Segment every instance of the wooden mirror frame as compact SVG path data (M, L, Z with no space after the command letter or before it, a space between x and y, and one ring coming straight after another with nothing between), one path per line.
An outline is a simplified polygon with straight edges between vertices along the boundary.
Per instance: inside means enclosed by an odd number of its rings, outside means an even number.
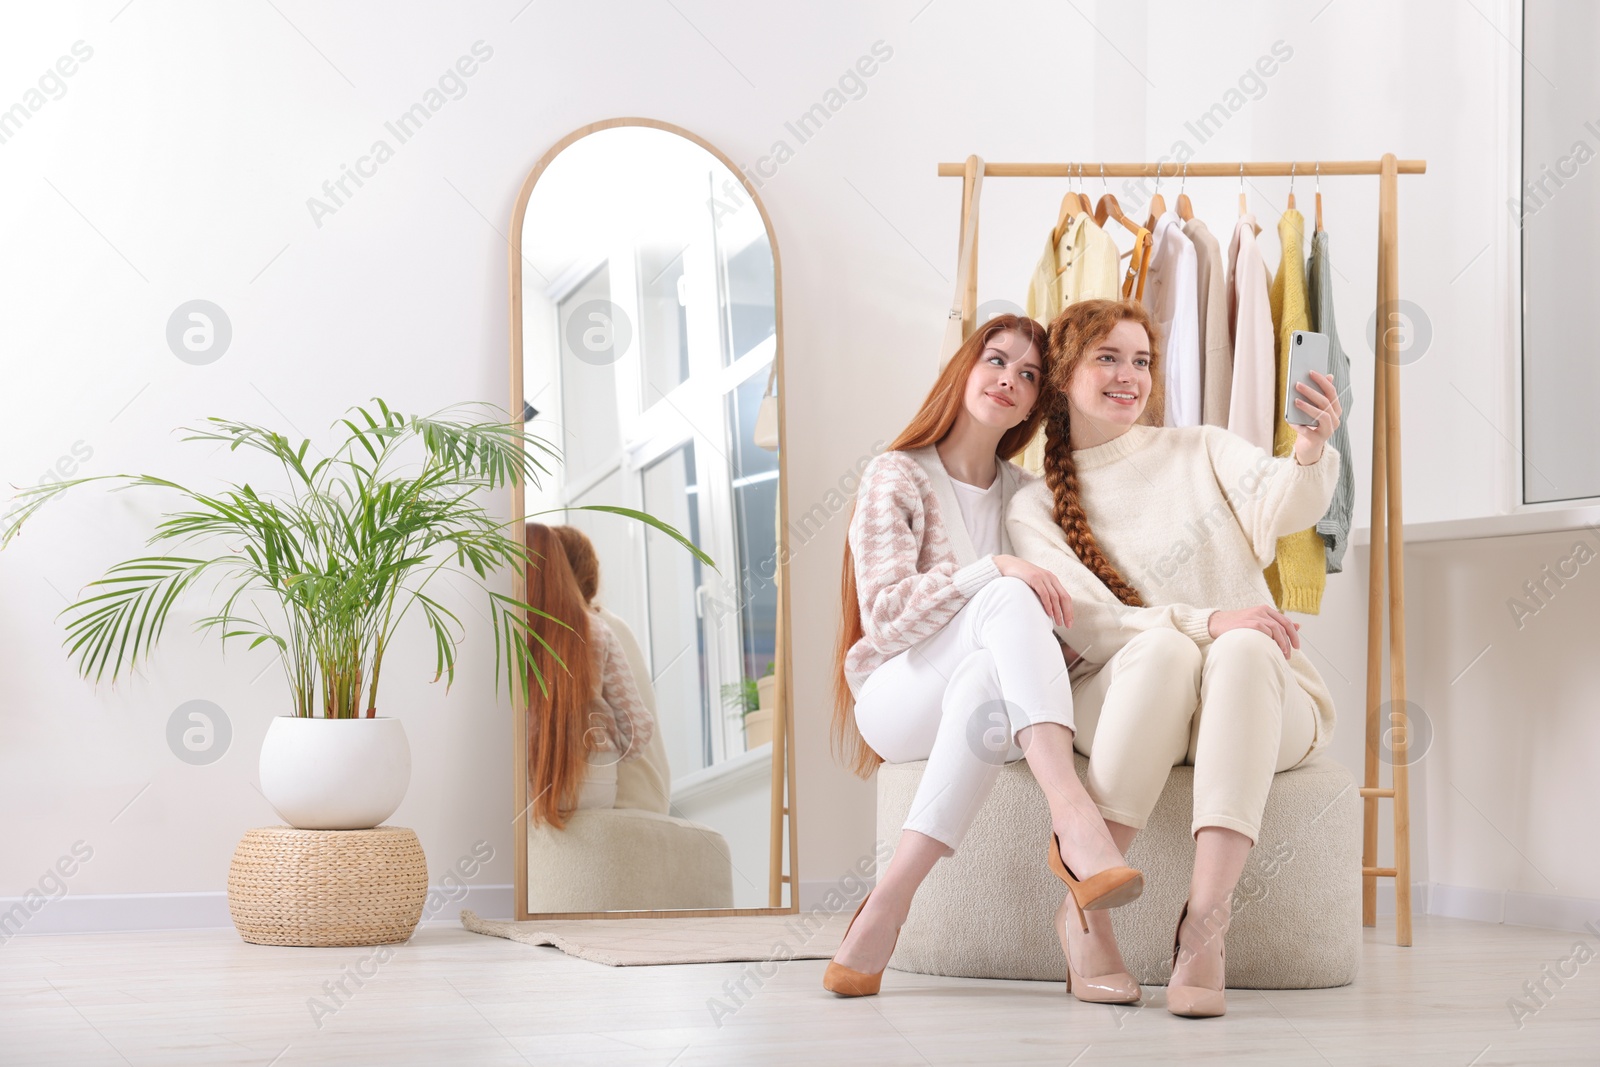
M607 120L580 127L561 139L538 160L521 186L513 210L509 240L510 317L510 417L520 425L525 401L523 370L522 232L527 207L537 180L560 153L580 139L602 130L626 126L648 127L681 136L704 149L736 175L759 212L773 256L776 389L780 407L777 552L778 612L776 623L776 701L773 728L773 758L768 908L747 908L535 913L528 912L528 709L519 687L514 687L514 818L513 864L514 913L517 920L602 918L697 917L794 914L798 912L797 841L794 806L795 780L792 709L792 643L790 637L788 471L782 457L786 454L787 420L781 411L786 397L780 259L775 232L763 202L748 178L728 157L702 138L676 125L647 118L632 117ZM511 516L516 529L526 524L524 484L519 480L511 485ZM526 579L521 569L514 568L512 595L521 602L526 598ZM788 906L781 904L784 883L790 887ZM782 869L787 840L788 873Z

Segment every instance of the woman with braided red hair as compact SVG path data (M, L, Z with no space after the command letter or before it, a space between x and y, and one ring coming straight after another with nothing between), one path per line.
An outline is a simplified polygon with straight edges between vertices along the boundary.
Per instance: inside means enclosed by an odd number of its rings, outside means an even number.
M1297 409L1316 421L1297 430L1293 456L1275 457L1219 426L1162 427L1161 355L1152 321L1136 303L1093 299L1072 305L1051 326L1046 405L1045 477L1018 492L1006 514L1015 552L1056 575L1072 598L1073 618L1056 636L1081 653L1070 669L1076 722L1075 748L1089 758L1088 789L1123 853L1149 817L1173 764L1193 764L1195 864L1175 940L1168 1010L1193 1017L1225 1012L1222 940L1231 912L1231 897L1257 836L1272 774L1298 765L1328 743L1335 722L1331 694L1300 646L1297 625L1275 608L1262 571L1274 558L1278 537L1310 527L1324 514L1335 488L1342 457L1326 444L1343 414L1331 377L1313 373L1318 390L1298 384ZM1071 950L1089 972L1110 973L1121 965L1108 916L1090 913L1090 929Z

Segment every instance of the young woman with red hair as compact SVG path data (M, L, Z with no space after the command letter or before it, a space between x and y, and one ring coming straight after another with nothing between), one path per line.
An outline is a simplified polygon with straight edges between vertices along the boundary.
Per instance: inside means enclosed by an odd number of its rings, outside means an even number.
M625 652L615 633L590 606L598 585L598 566L592 545L580 530L528 522L524 542L533 561L527 572L527 602L541 613L531 620L530 652L538 671L537 691L530 692L529 775L534 798L528 812L535 823L547 823L559 829L575 809L614 807L617 788L617 764L639 759L655 733L655 720L639 696Z
M1003 314L980 327L949 360L913 421L863 472L843 558L841 627L836 651L834 736L856 773L868 778L880 762L928 761L890 864L859 907L824 978L824 987L845 997L875 994L916 890L938 859L954 853L1004 763L1025 757L1048 798L1054 831L1046 845L1049 865L1070 889L1056 922L1066 945L1065 923L1082 924L1080 911L1114 907L1138 897L1143 877L1127 865L1074 770L1072 697L1062 649L1052 630L1071 621L1071 604L1054 575L1013 555L1002 519L1006 506L1035 477L1008 461L1022 451L1041 420L1040 389L1049 364L1047 332L1033 319ZM1068 954L1069 987L1079 998L1121 1002L1138 995L1138 986L1079 977Z
M1046 421L1045 476L1017 493L1006 520L1018 554L1052 572L1074 598L1074 620L1061 636L1085 653L1071 667L1078 750L1089 757L1088 788L1119 847L1125 851L1157 802L1173 764L1193 764L1195 861L1184 911L1179 916L1166 1006L1177 1015L1208 1016L1224 1014L1223 936L1231 916L1231 898L1258 830L1273 774L1304 762L1331 738L1335 711L1328 688L1301 649L1297 625L1276 608L1262 570L1275 558L1278 537L1309 528L1324 514L1335 490L1342 457L1326 446L1343 412L1331 377L1313 373L1317 390L1297 382L1296 409L1316 422L1295 426L1294 456L1275 456L1217 425L1162 428L1162 358L1150 318L1138 304L1092 299L1071 306L1051 324L1049 377L1042 402ZM1081 951L1091 967L1119 959L1109 920L1093 921Z

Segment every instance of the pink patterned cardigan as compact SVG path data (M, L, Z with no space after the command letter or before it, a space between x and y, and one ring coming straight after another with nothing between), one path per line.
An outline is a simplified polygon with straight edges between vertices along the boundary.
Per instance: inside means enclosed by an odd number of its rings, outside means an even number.
M938 632L984 585L1000 576L992 556L976 557L950 478L933 445L921 449L885 452L874 459L863 473L848 533L854 563L863 636L848 650L845 660L846 680L854 694L876 667ZM1001 460L998 475L1002 481L1002 515L1016 492L1039 477L1012 463ZM1013 552L1003 522L1000 534L1003 555Z
M641 757L655 734L655 720L639 694L629 662L618 638L610 626L596 612L587 613L591 653L598 668L597 691L589 703L587 731L598 730L589 748L599 751L621 751L619 762L630 762Z

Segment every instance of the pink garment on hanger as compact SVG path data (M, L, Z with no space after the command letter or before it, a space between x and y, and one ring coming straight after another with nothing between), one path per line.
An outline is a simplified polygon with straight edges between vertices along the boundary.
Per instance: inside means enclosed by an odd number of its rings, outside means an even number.
M1229 322L1233 349L1233 376L1227 429L1272 454L1275 422L1276 360L1272 317L1269 296L1270 278L1256 239L1254 215L1246 214L1240 217L1230 243L1228 255L1229 272L1228 289Z

